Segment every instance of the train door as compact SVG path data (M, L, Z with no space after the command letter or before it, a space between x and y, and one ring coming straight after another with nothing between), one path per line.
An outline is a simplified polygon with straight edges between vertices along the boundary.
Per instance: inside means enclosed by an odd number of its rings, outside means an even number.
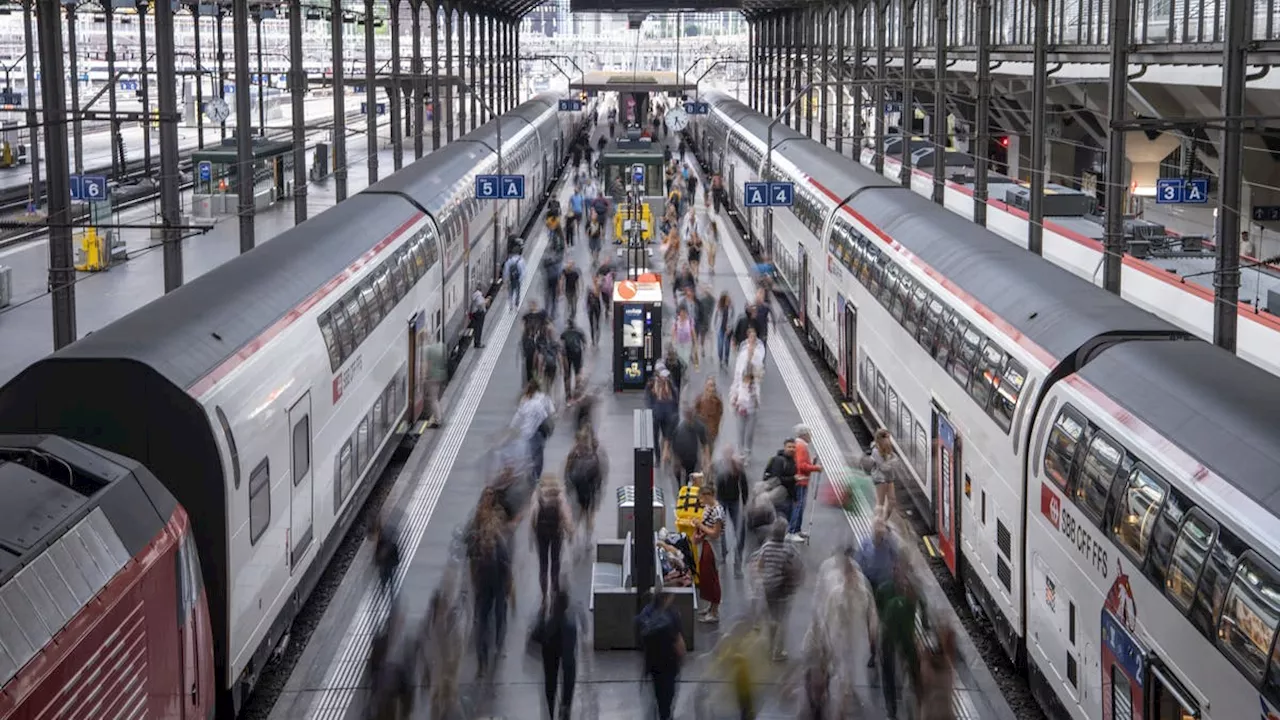
M293 405L288 414L291 437L291 467L292 487L290 511L290 563L292 571L305 554L313 539L313 527L312 438L309 391Z
M732 214L737 206L737 194L738 190L734 181L734 176L735 164L728 161L726 184L728 191L728 195L729 201L727 211Z
M561 139L557 137L553 143L553 156L562 168L571 160L561 153ZM546 189L549 193L553 183L551 178L547 177L545 181L548 187ZM576 169L577 168L570 168L570 177Z
M935 403L932 407L932 476L933 498L935 514L934 521L938 539L938 548L952 576L957 576L957 541L960 520L959 495L956 489L956 476L962 472L961 438L945 413Z
M426 366L426 345L427 341L426 318L423 312L419 311L412 316L408 323L408 396L409 414L408 419L410 423L415 422L422 414L425 408Z
M857 308L845 299L843 295L838 295L838 305L841 309L841 334L840 375L841 390L846 398L852 399L856 396L857 376Z
M202 666L202 642L208 642L207 636L202 632L204 620L200 604L202 585L195 545L192 539L192 529L188 526L183 535L176 554L179 595L178 601L182 681L180 685L181 693L182 718L202 719L206 716L205 688L211 686L201 674L207 669Z
M1102 614L1102 650L1101 664L1103 720L1142 720L1144 716L1144 686L1146 678L1145 652L1142 646L1121 620L1108 609L1103 609Z
M798 310L802 324L803 334L807 338L811 335L809 307L809 295L811 284L809 274L809 258L804 245L800 243L798 247L799 257L799 279L798 298L799 306Z

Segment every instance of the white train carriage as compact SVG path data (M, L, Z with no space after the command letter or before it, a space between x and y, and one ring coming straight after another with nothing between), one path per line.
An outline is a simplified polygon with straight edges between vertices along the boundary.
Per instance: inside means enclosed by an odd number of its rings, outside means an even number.
M384 181L31 366L0 391L0 425L16 432L58 432L143 462L191 513L209 598L221 714L233 717L320 575L402 435L424 409L425 344L462 338L468 289L492 284L492 241L469 233L484 204L463 201L457 187L472 195L476 171L497 164L484 139L489 125L428 156ZM556 116L557 97L544 95L518 107L504 122L512 133L503 143L505 172L526 174L530 196L537 197L549 181L547 147L565 149L565 119ZM510 210L518 224L533 218L533 202Z
M1280 700L1280 650L1275 641L1280 608L1276 474L1280 443L1272 416L1280 401L1280 380L972 225L960 223L931 201L883 183L850 160L801 138L775 150L773 164L785 179L827 195L836 210L815 236L797 238L798 246L826 248L825 269L802 279L822 286L822 294L805 292L807 315L816 315L815 303L834 302L838 323L813 322L843 385L871 424L889 429L900 452L911 461L908 487L938 532L943 558L988 615L1010 657L1027 662L1036 697L1053 717L1106 718L1276 717ZM757 164L769 120L720 95L711 93L712 115L703 122L702 149L727 178ZM741 181L728 186L740 212Z
M1027 474L1028 647L1035 693L1056 718L1125 718L1130 709L1146 718L1274 718L1280 705L1280 655L1274 645L1280 613L1280 527L1276 477L1280 472L1280 435L1273 417L1280 402L1280 382L1263 370L1199 341L1126 343L1105 352L1079 372L1050 387L1038 410Z

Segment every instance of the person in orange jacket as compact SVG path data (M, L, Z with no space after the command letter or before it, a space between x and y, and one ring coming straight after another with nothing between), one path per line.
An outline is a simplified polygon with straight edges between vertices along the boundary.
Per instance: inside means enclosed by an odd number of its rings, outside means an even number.
M795 454L797 483L796 498L792 508L787 537L791 541L808 541L808 535L802 531L803 516L808 495L809 480L813 473L820 473L824 470L821 465L813 462L810 449L811 439L811 432L808 426L801 424L795 427L793 433L796 440L796 450Z

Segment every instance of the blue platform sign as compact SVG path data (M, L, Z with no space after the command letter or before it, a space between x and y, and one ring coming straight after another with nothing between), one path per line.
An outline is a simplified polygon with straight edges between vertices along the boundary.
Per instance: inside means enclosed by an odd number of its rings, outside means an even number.
M684 108L687 115L709 115L709 104L704 102L699 102L692 101L684 103Z
M377 115L382 115L386 114L386 103L379 102L375 104L375 110ZM368 102L361 102L361 108L360 110L361 114L368 114Z
M70 196L72 200L91 202L99 202L107 199L107 180L105 176L84 176L72 175L69 179Z
M769 205L769 184L761 182L755 183L744 183L744 204L748 207L765 207Z
M582 111L583 107L583 102L579 99L572 98L568 99L560 99L558 103L558 110L561 112L575 112Z
M771 206L788 207L792 206L794 202L794 184L790 182L772 182L768 184L769 190L769 200L768 204Z
M501 175L501 199L525 199L525 175Z
M1206 178L1189 179L1177 178L1159 178L1156 185L1156 204L1206 204L1208 200L1209 184Z
M198 164L198 179L204 182L208 182L211 180L212 170L211 162L203 161Z
M475 180L475 193L477 199L497 199L499 187L499 176L495 175L478 175Z

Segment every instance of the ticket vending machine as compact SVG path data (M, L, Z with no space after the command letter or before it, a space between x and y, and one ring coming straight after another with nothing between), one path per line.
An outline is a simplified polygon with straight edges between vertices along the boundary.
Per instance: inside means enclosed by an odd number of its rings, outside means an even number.
M661 286L656 277L650 275L634 280L625 280L615 284L612 301L615 345L613 375L613 387L615 392L644 389L662 355L663 308Z

